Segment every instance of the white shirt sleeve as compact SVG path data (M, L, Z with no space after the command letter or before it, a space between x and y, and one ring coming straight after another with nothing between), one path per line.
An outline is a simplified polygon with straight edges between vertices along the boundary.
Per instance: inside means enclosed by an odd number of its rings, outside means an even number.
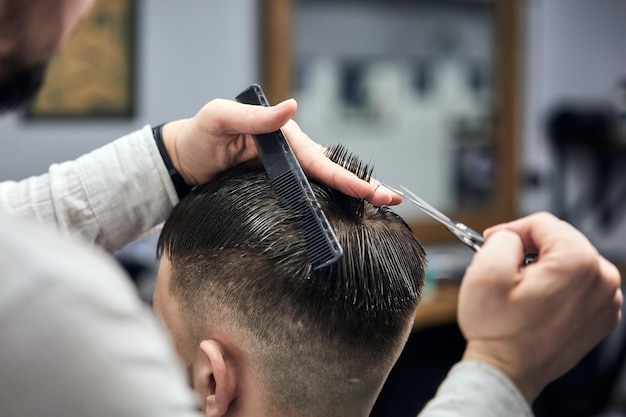
M98 417L199 417L194 396L187 386L184 371L160 325L147 306L140 302L134 288L114 262L95 248L60 239L56 236L0 213L0 414L13 417L65 416Z
M529 405L517 388L506 376L496 369L485 363L474 361L461 361L453 367L440 387L434 399L429 402L418 417L532 417L533 415Z
M44 224L54 224L63 234L79 236L112 252L121 248L164 221L171 209L178 201L174 188L154 141L151 128L146 126L141 129L80 157L76 160L52 165L46 174L19 181L7 181L0 183L0 210Z

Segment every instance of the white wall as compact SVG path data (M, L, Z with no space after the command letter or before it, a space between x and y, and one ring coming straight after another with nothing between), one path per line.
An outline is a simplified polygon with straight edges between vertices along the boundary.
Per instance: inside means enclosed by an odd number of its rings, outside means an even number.
M96 147L146 124L155 124L179 118L192 116L207 101L215 97L232 98L249 84L258 81L256 46L257 17L255 0L232 0L218 1L188 0L178 1L156 0L142 1L137 2L136 87L136 116L130 120L37 122L27 121L15 114L0 116L0 179L19 179L44 172L51 163L72 159Z

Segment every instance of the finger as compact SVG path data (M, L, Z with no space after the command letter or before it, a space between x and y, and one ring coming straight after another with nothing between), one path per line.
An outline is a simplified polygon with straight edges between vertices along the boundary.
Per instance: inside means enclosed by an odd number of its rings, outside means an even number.
M209 131L231 134L248 133L253 134L271 132L282 128L300 164L307 175L351 196L368 200L374 205L399 204L403 199L385 187L381 187L368 183L349 171L334 163L323 154L323 147L307 137L291 119L297 108L296 100L290 99L271 107L266 107L243 104L228 100L216 99L206 105L201 111L211 115L205 119L209 121L207 128Z
M370 179L370 183L374 185L375 189L382 188L390 195L392 199L390 203L387 203L387 205L396 205L402 203L403 199L403 193L382 183L382 182L375 179Z
M594 304L600 311L595 315L599 318L598 325L596 330L600 332L600 337L596 342L615 329L621 320L621 316L623 300L623 295L621 289L621 279L619 271L611 262L600 256L599 273L601 287L596 287L595 291L586 291L586 297L590 298L595 296L599 297L597 302Z
M621 283L621 275L617 267L612 263L602 256L600 254L600 273L610 284L616 288L620 287Z
M610 291L613 290L613 295L611 299L612 303L607 306L609 310L610 320L608 320L609 331L614 330L619 325L622 316L623 296L621 288L621 275L617 267L606 259L602 257L601 258L600 266L601 274L605 278Z
M546 212L542 212L530 215L514 221L495 226L486 230L484 235L487 237L497 231L505 229L513 231L520 236L524 245L525 249L528 253L533 253L563 245L570 244L572 248L586 248L591 247L590 243L582 233L569 224Z
M485 242L480 251L475 254L463 280L468 279L482 282L485 286L500 287L502 291L507 291L516 284L519 276L519 272L524 259L524 248L520 236L512 231L506 230L500 230L493 233Z
M463 277L460 288L457 315L457 319L466 338L480 338L497 333L506 334L510 331L511 325L507 319L501 320L501 314L512 308L507 306L511 293L521 279L520 267L523 256L520 238L515 233L505 230L494 234L474 256ZM488 321L483 320L487 316Z
M558 223L562 222L552 214L545 212L541 212L522 217L522 218L488 228L485 232L485 236L489 235L499 230L507 229L515 232L523 238L521 239L528 238L534 234L542 237L542 229L548 228L561 227Z
M519 227L516 228L514 223L512 227L509 227L509 225L515 222L509 222L492 226L488 228L483 231L483 235L485 239L489 239L493 234L503 230L509 230L517 232L519 229ZM536 254L539 250L536 244L533 243L531 239L527 239L524 243L524 248L525 252L529 254L531 253ZM526 217L519 220L523 222L529 221Z
M204 106L200 111L201 120L207 120L206 129L214 133L233 134L257 134L273 132L279 129L291 119L297 110L297 102L293 99L288 99L274 106L267 107L255 105L242 104L231 100L219 99L215 99ZM207 117L202 117L202 114L207 114Z
M330 160L324 153L324 147L311 140L299 127L294 121L290 121L282 128L303 170L308 176L317 180L352 197L365 199L375 205L381 205L398 204L402 198L385 187L378 186L378 183L370 183L360 178L353 173Z

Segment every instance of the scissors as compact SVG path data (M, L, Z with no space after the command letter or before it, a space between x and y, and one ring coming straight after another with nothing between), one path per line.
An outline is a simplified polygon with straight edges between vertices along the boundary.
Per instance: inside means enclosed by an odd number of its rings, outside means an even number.
M479 233L460 222L451 219L439 211L402 185L399 186L406 192L402 194L407 200L417 206L426 213L441 223L464 244L476 252L480 250L484 242L484 237ZM533 253L525 255L523 265L529 265L537 260L539 254ZM397 192L397 190L387 187Z
M406 194L405 197L408 201L414 204L433 218L441 223L464 244L475 251L479 251L484 243L484 238L481 234L462 223L451 219L432 206L402 185L400 186Z

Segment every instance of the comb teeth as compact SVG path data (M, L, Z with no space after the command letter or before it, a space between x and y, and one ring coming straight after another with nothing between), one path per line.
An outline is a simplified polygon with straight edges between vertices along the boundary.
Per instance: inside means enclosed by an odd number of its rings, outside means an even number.
M271 184L280 201L297 215L303 231L304 247L308 257L314 269L322 268L335 262L342 256L343 251L325 215L321 209L306 178L285 137L280 129L274 133L254 135L255 142ZM237 101L248 104L270 106L259 84L253 84L237 96Z
M304 242L306 252L312 265L316 269L332 264L342 255L342 249L325 215L314 196L309 185L298 180L292 171L288 171L269 181L276 192L281 202L294 212L298 214L303 232Z

